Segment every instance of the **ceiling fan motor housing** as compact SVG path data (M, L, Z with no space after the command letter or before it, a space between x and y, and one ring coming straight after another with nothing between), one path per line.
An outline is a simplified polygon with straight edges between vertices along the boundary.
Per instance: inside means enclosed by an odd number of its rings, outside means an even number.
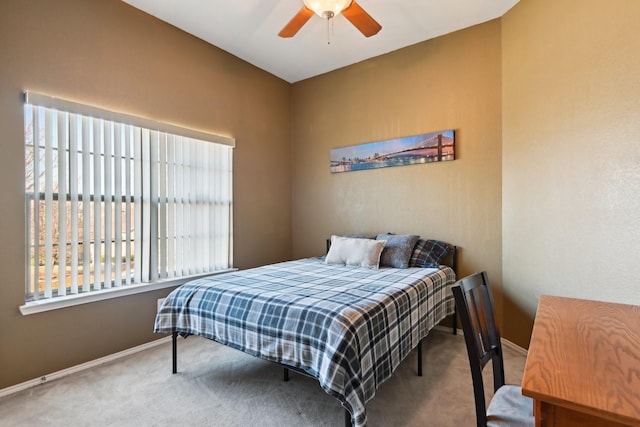
M351 0L303 0L305 6L314 12L318 15L326 19L330 19L339 14L351 4Z

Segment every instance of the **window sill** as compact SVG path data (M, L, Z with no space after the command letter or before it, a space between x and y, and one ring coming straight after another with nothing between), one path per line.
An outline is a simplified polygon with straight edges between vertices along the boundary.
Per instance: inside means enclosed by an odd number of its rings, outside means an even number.
M78 295L72 295L28 302L18 308L22 315L28 315L95 302L167 288L179 286L187 281L203 277L226 273L238 269L229 269L217 272L165 280L142 284L125 286L89 292Z

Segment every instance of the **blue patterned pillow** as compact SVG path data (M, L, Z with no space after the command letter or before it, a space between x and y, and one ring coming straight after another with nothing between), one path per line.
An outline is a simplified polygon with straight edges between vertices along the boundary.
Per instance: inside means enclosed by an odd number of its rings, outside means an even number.
M408 268L412 252L415 245L419 238L417 235L403 235L381 234L376 237L376 240L386 240L386 243L382 252L380 260L380 267L404 268Z
M410 260L409 265L410 267L433 268L438 268L444 258L447 254L449 249L449 244L443 241L419 239L414 248Z

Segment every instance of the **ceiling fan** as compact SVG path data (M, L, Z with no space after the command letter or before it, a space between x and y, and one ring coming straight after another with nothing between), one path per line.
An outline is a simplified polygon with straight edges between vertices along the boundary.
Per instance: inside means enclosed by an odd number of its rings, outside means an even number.
M293 37L312 16L314 13L328 21L341 13L348 20L366 37L370 37L378 33L381 28L380 24L373 19L355 0L303 0L304 5L302 8L278 34L281 37L288 38Z

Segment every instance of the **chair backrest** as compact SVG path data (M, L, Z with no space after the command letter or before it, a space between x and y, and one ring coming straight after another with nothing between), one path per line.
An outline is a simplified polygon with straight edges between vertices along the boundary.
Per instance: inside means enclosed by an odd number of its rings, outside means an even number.
M452 288L454 294L457 310L461 320L471 369L478 427L486 427L486 404L482 371L488 362L492 360L494 387L494 392L500 387L505 384L503 358L499 331L496 325L493 306L493 299L486 272L480 272L461 279Z

